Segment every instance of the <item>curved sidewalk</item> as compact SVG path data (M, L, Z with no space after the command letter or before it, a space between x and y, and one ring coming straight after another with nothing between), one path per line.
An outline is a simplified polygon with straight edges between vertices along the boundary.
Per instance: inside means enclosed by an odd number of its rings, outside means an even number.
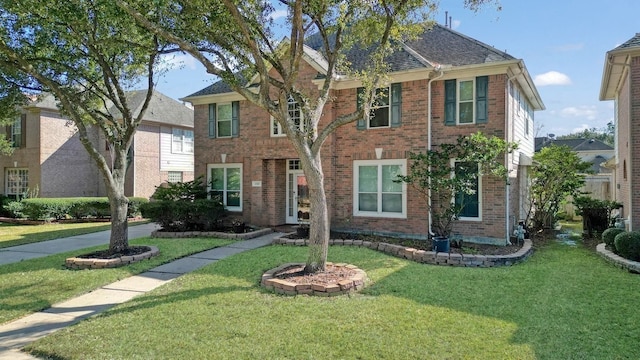
M38 359L19 350L23 347L53 332L109 309L118 304L123 303L167 283L175 278L232 255L271 244L274 238L282 236L282 233L274 232L257 238L236 242L226 246L208 250L156 267L145 272L101 287L91 292L54 305L48 309L24 317L0 326L0 360ZM22 256L30 256L23 259L34 258L108 243L108 231L90 234L3 249L3 252L16 252L5 257L0 252L0 264L20 261ZM147 236L158 227L154 223L129 227L130 238Z

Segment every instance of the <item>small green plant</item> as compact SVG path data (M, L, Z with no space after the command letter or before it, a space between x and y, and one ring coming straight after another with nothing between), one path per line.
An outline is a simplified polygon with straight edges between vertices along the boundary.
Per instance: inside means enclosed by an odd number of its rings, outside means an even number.
M3 206L4 211L6 212L9 217L14 218L21 219L19 218L24 218L25 216L23 212L24 208L24 204L22 202L18 201L10 201L10 202Z
M619 255L627 259L635 261L640 261L640 232L634 231L630 232L624 232L617 235L614 240L616 252Z
M607 228L602 234L602 240L607 246L612 248L615 246L614 241L616 236L621 233L625 232L625 230L624 229L616 228Z

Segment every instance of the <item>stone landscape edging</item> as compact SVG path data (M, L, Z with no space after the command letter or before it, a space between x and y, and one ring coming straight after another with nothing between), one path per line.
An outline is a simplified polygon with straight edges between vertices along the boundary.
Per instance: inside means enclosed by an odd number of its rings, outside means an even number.
M359 240L339 239L330 239L328 245L358 246L380 251L395 256L426 264L467 267L485 267L510 266L525 260L533 253L533 249L531 240L525 238L522 248L515 253L504 255L486 255L464 254L420 250L399 245ZM285 237L281 237L273 240L273 244L296 246L304 246L308 245L308 239L289 239Z
M628 270L630 272L636 273L640 273L640 262L638 262L624 258L607 249L605 243L601 243L596 246L596 250L599 255L612 264L617 267Z
M244 240L251 239L268 234L273 232L273 230L269 228L265 228L263 229L259 229L251 232L241 233L231 233L212 231L198 231L176 232L168 232L156 230L151 233L151 237L162 238L179 238L202 237L209 237L233 239L237 239Z
M305 265L304 263L287 263L267 271L262 275L261 286L268 290L279 294L292 296L297 295L307 295L325 297L337 296L360 290L364 288L366 279L366 273L354 265L343 263L335 263L327 262L326 265L332 265L338 267L345 267L353 270L357 273L347 279L342 280L335 284L298 284L282 279L276 278L275 274L290 267L295 267Z
M127 256L122 256L117 258L109 259L86 258L76 257L67 258L65 261L65 266L70 269L91 269L114 268L127 265L139 261L149 259L160 254L158 247L150 245L139 245L150 248L150 250L140 254Z

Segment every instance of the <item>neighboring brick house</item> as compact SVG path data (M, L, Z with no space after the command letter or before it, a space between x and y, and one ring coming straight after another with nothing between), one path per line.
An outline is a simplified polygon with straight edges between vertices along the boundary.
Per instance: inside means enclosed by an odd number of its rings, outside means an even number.
M485 176L480 183L476 205L467 208L468 213L456 224L454 231L470 240L504 242L517 220L524 217L523 198L527 196L527 169L534 151L533 112L545 108L522 61L450 29L436 25L417 40L408 42L388 58L391 71L384 101L368 122L363 120L339 128L324 144L322 151L328 205L333 229L339 229L424 237L427 233L428 215L422 199L410 187L392 182L393 174L406 173L408 166L408 153L426 150L430 141L433 145L455 141L458 135L467 135L478 131L520 143L519 149L508 157L510 185ZM248 223L265 226L296 223L309 216L306 182L294 150L267 112L249 103L220 81L183 99L195 105L195 173L215 180L212 189L223 194L228 210L240 212ZM356 111L359 81L347 78L334 81L331 92L333 100L325 107L320 127L336 117ZM310 96L317 94L319 79L323 79L326 63L310 41L301 67L299 88L307 89ZM366 51L353 50L348 56L354 67L366 60ZM300 113L295 103L290 103L290 113L295 119Z
M95 163L80 143L76 128L68 119L61 115L52 96L46 96L22 108L22 116L4 130L8 139L13 141L14 151L11 156L0 156L1 177L3 186L3 194L14 197L27 191L36 192L39 197L106 196L104 180ZM187 181L193 179L193 110L159 92L154 92L143 121L137 129L131 151L132 161L128 169L125 191L127 196L149 197L155 191L155 187L166 181ZM91 139L109 160L108 144L95 126L90 131ZM144 99L145 91L132 91L130 104L132 109L139 109Z
M640 75L640 33L638 33L629 40L606 53L600 92L600 100L614 100L615 104L614 111L615 137L615 200L623 204L622 216L626 221L628 229L635 231L640 230Z

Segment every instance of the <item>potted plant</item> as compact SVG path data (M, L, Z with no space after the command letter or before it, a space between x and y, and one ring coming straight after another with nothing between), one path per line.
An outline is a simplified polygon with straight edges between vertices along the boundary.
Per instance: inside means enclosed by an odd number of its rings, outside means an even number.
M511 152L516 148L517 144L507 142L500 138L494 136L488 137L480 132L465 136L460 136L455 143L445 143L421 153L410 153L411 164L408 175L399 177L399 181L408 183L418 192L424 201L431 220L429 234L434 245L434 251L443 252L449 252L450 237L454 224L468 203L469 195L475 194L480 176L486 173L507 179L507 170L501 161L504 157L505 152Z

